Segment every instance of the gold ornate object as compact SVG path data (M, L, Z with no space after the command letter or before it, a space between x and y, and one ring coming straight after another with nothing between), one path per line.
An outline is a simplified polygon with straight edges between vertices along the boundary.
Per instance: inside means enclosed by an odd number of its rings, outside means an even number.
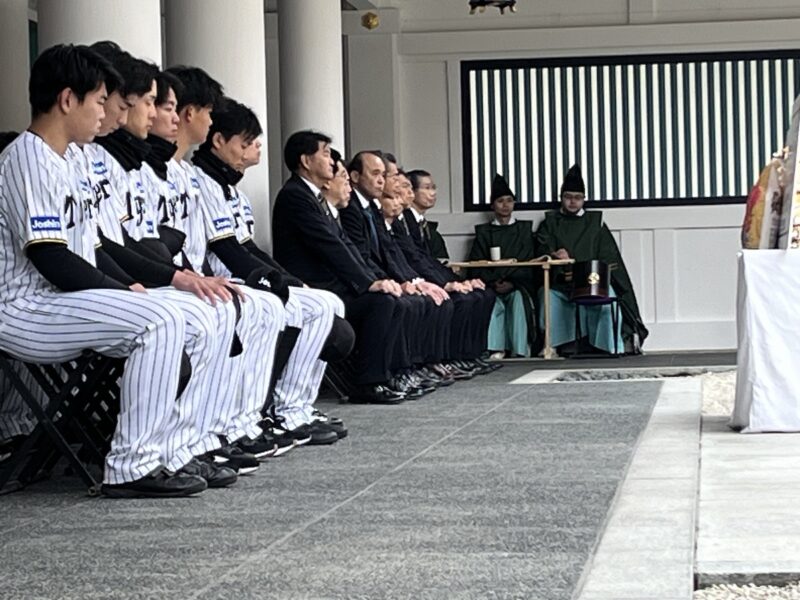
M372 30L376 29L379 25L379 18L377 14L373 12L366 12L362 17L361 22L362 26L368 30Z
M597 272L593 272L591 273L590 273L587 279L589 285L595 285L599 283L600 281L600 276Z

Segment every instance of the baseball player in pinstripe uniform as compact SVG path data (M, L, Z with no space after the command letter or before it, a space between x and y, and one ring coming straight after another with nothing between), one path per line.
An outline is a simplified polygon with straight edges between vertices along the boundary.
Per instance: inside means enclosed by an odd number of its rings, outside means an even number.
M344 431L337 433L331 425L314 419L313 406L324 371L324 365L320 365L319 357L331 330L336 313L343 314L343 306L333 295L309 289L274 262L269 264L250 253L245 246L251 239L244 215L240 192L236 187L245 165L244 152L262 132L253 111L230 99L224 99L215 108L212 116L213 124L206 140L194 154L193 159L201 189L203 211L206 216L206 233L209 245L208 261L216 275L245 277L251 285L268 279L268 285L284 299L288 326L296 330L293 347L287 348L286 365L279 373L274 393L274 409L271 417L273 434L292 436L301 443L326 444L335 442ZM255 281L252 273L266 273Z
M191 182L180 175L183 170L172 158L177 150L175 142L178 123L176 89L180 92L181 84L172 74L161 73L157 76L156 119L147 140L151 150L140 170L141 180L145 190L145 210L148 215L155 215L159 236L167 242L173 261L183 268L202 274L205 241L199 251L186 244L192 221L202 226L202 216L199 210L197 193L190 197L189 188L194 188ZM267 457L290 447L278 449L272 439L264 439L260 449L257 441L265 437L258 426L260 419L260 409L263 404L275 355L275 346L284 320L279 301L273 303L277 317L266 321L257 301L249 301L241 304L241 318L237 328L243 347L241 355L227 362L231 371L212 384L218 388L211 396L226 399L225 403L216 411L208 411L205 427L234 441L249 435L252 439L242 440L242 449L253 453L259 457ZM245 287L242 293L247 297L253 296ZM230 386L229 381L235 381L238 385ZM195 258L194 263L189 260L189 255Z
M103 247L131 276L142 277L160 286L170 283L179 288L198 292L200 296L211 294L225 300L230 299L229 281L203 277L175 267L167 250L162 253L155 223L156 215L148 209L147 191L141 170L141 159L149 148L143 140L156 115L153 100L156 85L150 78L153 73L146 64L127 55L121 58L117 55L117 60L128 88L128 113L127 130L116 130L99 139L93 153L93 170L106 171L112 176L107 187L111 197L126 197L127 214L121 220L129 228L118 235L115 230L105 237L106 228L119 226L117 213L105 218L101 226ZM202 457L207 467L210 452L241 473L251 472L259 466L254 456L243 453L241 449L227 444L244 437L259 438L262 434L255 418L235 419L230 416L235 407L235 400L241 393L242 370L239 358L229 356L235 315L234 305L219 301L210 306L189 294L162 287L150 293L166 295L187 313L187 323L194 323L198 311L206 313L224 335L214 352L208 369L193 379L180 399L186 407L186 419L194 417L194 432L185 441L189 453L196 457ZM263 329L259 314L249 308L246 302L241 304L240 325L250 334L249 343L255 338L254 329L264 337L257 340L277 338L277 330ZM100 201L99 210L118 211L119 203ZM274 449L274 443L262 439L259 449L267 453ZM210 485L224 485L230 478L217 478L211 473ZM114 243L111 239L124 239L124 246ZM258 351L255 344L248 349L251 353ZM163 271L170 279L166 281L160 275ZM153 274L159 275L158 281L152 280ZM139 89L130 87L138 81Z
M102 273L93 265L68 249L70 224L75 224L70 169L64 157L71 142L87 143L97 133L107 95L106 80L114 88L117 76L110 64L84 46L56 46L42 53L31 70L30 95L33 117L29 130L17 138L0 156L0 244L5 257L0 285L0 348L23 361L50 363L68 361L87 349L128 359L121 382L121 403L119 419L106 460L103 492L113 496L178 496L200 492L208 485L203 478L182 472L172 473L164 467L181 468L182 454L170 454L170 440L181 437L176 427L175 405L183 346L187 339L185 317L172 303L141 293L137 285L128 286ZM208 344L200 332L195 342L196 359L205 357Z

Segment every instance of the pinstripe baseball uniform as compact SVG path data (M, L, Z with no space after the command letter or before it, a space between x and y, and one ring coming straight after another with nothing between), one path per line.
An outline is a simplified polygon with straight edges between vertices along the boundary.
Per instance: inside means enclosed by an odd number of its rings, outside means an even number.
M74 359L87 349L127 359L121 382L121 406L117 425L106 460L104 482L113 484L134 481L165 465L162 446L170 435L171 414L177 389L181 355L185 334L185 320L173 305L142 294L107 289L60 293L39 273L24 253L29 245L46 242L68 245L65 199L71 194L69 168L66 160L35 134L26 131L0 155L0 247L4 255L0 280L0 348L19 359L31 362L54 363Z
M126 204L127 197L127 188L123 186L125 172L116 161L109 161L110 157L105 149L97 144L93 143L85 145L82 149L91 185L95 194L95 213L98 224L106 237L123 246L122 230L117 226L129 217ZM126 193L120 195L120 190L124 189Z
M284 418L288 427L292 429L312 422L313 403L316 399L326 365L318 359L333 324L334 315L344 313L343 303L333 294L299 287L291 287L288 299L284 308L288 325L301 329L296 344L276 385L274 395L276 414ZM253 222L252 207L248 199L235 186L228 186L227 193L225 189L200 168L195 169L201 193L207 243L234 235L239 243L244 243L251 239ZM215 273L229 275L231 271L212 253L208 253L208 261Z
M186 320L185 352L189 355L193 371L192 377L175 406L170 435L165 438L164 451L168 467L176 471L194 456L217 448L221 444L216 436L208 433L199 426L203 413L208 410L205 399L212 379L219 376L222 370L217 356L224 353L232 341L235 321L235 311L229 306L218 306L216 310L192 295L172 288L161 288L148 291L148 295L168 301L182 311ZM84 210L80 220L67 230L74 232L70 237L68 247L89 262L95 265L95 255L93 249L99 242L94 210ZM92 207L91 187L85 185L84 178L88 175L86 161L81 159L81 150L76 146L71 146L67 154L73 192L79 199L80 205ZM88 251L87 238L94 246Z
M244 436L258 435L260 431L254 423L245 428L236 419L236 399L230 400L231 390L236 390L242 377L240 361L228 356L235 329L235 308L233 304L218 302L213 306L188 293L169 288L149 290L152 295L165 298L180 308L186 316L188 334L196 333L195 328L203 332L205 338L215 339L204 368L199 368L189 351L189 339L186 344L194 372L180 399L177 429L185 433L172 441L178 446L181 457L197 455L217 449L221 446L219 435L224 435L232 441ZM139 240L148 237L157 237L156 216L151 208L156 206L162 189L150 187L141 169L126 171L111 154L101 147L105 154L103 160L110 173L122 172L123 176L112 177L111 188L116 191L118 198L127 193L128 216L115 228L126 227L131 238ZM241 316L246 321L252 321L254 311L245 309ZM106 223L113 226L113 219L105 219ZM116 190L117 184L123 188Z
M269 377L262 374L271 374L278 337L284 325L283 319L273 318L266 320L261 305L265 299L256 299L257 291L243 288L248 300L241 304L241 315L237 329L243 348L241 356L226 359L222 374L209 383L209 397L219 399L213 410L206 411L202 426L207 431L226 436L230 440L236 440L242 437L256 438L261 432L258 423L261 419L260 412L267 394ZM174 160L168 170L167 181L161 180L147 164L142 166L142 179L146 188L146 208L160 207L158 221L185 233L198 228L188 226L194 220L202 220L202 215L198 209L198 193L190 181L181 175L185 172ZM192 261L187 266L202 274L202 257L199 263ZM280 313L280 301L270 300L272 313ZM198 250L190 249L186 256L198 256ZM187 243L192 240L187 234Z

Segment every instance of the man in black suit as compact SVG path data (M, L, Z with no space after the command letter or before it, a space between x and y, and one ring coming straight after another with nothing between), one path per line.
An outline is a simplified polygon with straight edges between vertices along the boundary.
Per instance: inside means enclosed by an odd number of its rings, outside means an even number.
M432 358L433 363L441 362L442 356L431 356L431 350L437 347L436 338L445 327L443 311L435 311L435 305L429 297L431 290L423 291L422 280L416 274L404 273L383 246L381 240L385 233L385 222L381 212L380 199L386 187L394 188L394 178L388 179L382 154L378 151L364 151L356 154L351 161L348 169L353 188L349 205L340 211L341 222L345 231L358 249L361 255L374 271L399 283L403 295L399 300L406 308L407 314L401 330L402 348L397 352L396 379L399 390L408 387L431 391L443 382L440 377L423 367ZM440 305L446 298L446 294L441 290Z
M432 256L424 213L436 202L436 187L429 172L416 170L407 174L412 186L413 197L403 212L402 219L398 219L393 226L399 235L398 240L412 266L448 291L457 303L452 327L451 348L452 365L462 371L480 374L490 372L494 368L481 359L481 355L486 350L488 326L494 301L494 293L479 280L460 280L458 276Z
M355 387L351 395L353 401L395 404L405 400L405 394L394 390L388 385L391 378L391 355L400 331L404 309L397 301L402 292L396 283L376 275L363 260L355 247L347 244L346 236L335 221L322 192L323 187L339 186L349 199L349 181L335 182L329 137L313 131L300 131L289 136L284 149L284 162L292 174L277 196L273 213L274 253L279 263L310 285L334 292L344 301L348 320L356 332L356 342L352 360Z

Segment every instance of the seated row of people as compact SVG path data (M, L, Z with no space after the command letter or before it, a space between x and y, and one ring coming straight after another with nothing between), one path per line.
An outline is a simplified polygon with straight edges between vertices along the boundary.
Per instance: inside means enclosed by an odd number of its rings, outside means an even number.
M476 235L469 256L470 261L492 260L491 248L499 248L502 258L523 261L544 257L559 259L572 259L578 262L601 260L611 267L609 296L617 297L621 319L614 319L611 305L583 306L580 310L580 331L586 339L576 340L576 304L570 300L573 290L572 265L555 265L551 267L550 307L551 313L551 344L564 350L574 351L576 344L584 340L592 349L613 354L638 353L648 333L641 317L633 288L614 237L603 222L601 211L585 211L586 188L579 166L573 165L566 175L560 191L561 204L558 210L548 211L535 233L531 221L516 219L513 214L516 197L505 179L499 174L493 179L490 202L495 216L491 222L475 226ZM544 330L544 291L539 271L528 268L505 266L470 270L495 290L497 297L490 324L488 346L493 355L527 357L541 344L540 330Z
M254 241L254 209L238 184L247 168L259 162L261 126L251 109L224 95L221 84L197 67L173 67L164 72L107 41L90 46L58 45L43 52L33 66L29 85L33 120L25 133L4 137L7 146L0 156L0 217L4 275L0 282L0 349L22 361L52 364L72 360L85 350L127 359L120 386L120 413L105 463L103 493L115 497L192 495L210 487L225 487L258 468L259 461L303 445L330 445L348 434L343 422L313 408L327 364L339 362L352 382L352 401L395 404L495 369L481 358L495 295L478 280L461 280L429 254L422 241L426 221L409 207L411 197L425 185L422 171L400 175L395 160L378 152L358 153L347 167L326 136L308 130L291 135L283 156L293 174L279 194L274 207L275 259ZM12 448L35 426L20 397L4 380L0 401L0 443ZM189 160L190 147L200 145Z
M348 434L344 423L313 408L327 361L345 359L353 343L353 331L344 319L344 305L333 293L304 287L236 228L228 207L238 193L234 186L245 167L258 161L249 143L262 132L232 100L223 100L221 86L200 69L180 66L165 73L106 41L92 47L61 45L45 50L33 65L30 83L32 122L25 133L6 137L8 144L0 157L0 217L4 275L0 282L0 349L25 362L52 363L70 361L86 350L127 359L120 385L120 413L105 462L103 492L112 497L183 496L233 484L239 475L257 471L260 460L306 444L331 444ZM0 400L0 440L13 447L34 426L18 394L8 389ZM190 145L203 143L191 163L185 159Z

